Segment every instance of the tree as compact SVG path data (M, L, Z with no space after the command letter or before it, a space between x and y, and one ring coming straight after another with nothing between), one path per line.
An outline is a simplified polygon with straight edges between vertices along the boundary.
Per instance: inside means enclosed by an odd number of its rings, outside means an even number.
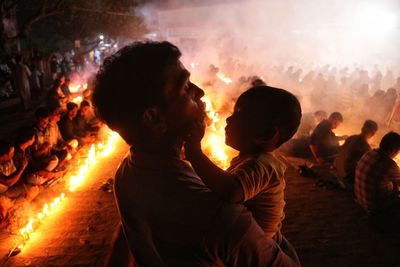
M114 38L122 36L129 38L136 38L142 35L146 30L139 16L134 13L135 9L138 5L135 0L120 0L118 1L108 0L12 0L0 0L0 5L1 9L0 13L2 20L15 16L18 23L17 31L11 35L4 28L4 23L2 23L0 31L1 35L1 47L5 52L7 46L14 41L26 39L41 49L45 48L52 50L65 46L72 48L74 40L80 40L83 46L91 46L96 45L97 37L101 34Z

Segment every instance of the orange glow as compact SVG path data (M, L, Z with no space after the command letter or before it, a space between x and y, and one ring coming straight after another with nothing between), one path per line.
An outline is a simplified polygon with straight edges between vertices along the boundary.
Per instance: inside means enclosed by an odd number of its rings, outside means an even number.
M69 87L70 92L73 93L77 93L81 87L81 84L70 84Z
M103 141L96 144L92 144L87 154L87 156L84 162L78 166L77 170L72 173L69 177L66 177L66 184L70 192L74 191L83 184L89 176L90 172L97 163L99 159L110 155L115 149L116 142L121 139L118 134L108 129L106 131L106 136ZM60 195L54 198L49 202L45 203L40 211L34 216L29 219L27 224L19 230L19 241L12 251L16 249L20 250L23 248L33 232L47 216L49 216L59 207L61 202L66 196L63 191Z
M236 152L225 145L225 128L226 124L225 122L225 118L221 119L221 117L219 113L215 111L215 109L210 99L206 95L202 99L206 106L206 111L207 115L210 120L210 125L206 128L206 132L204 137L202 141L202 146L205 152L210 158L213 162L223 169L227 169L229 166L230 160L235 156Z
M83 97L82 96L78 96L74 98L71 100L71 101L79 105L82 101L83 99Z

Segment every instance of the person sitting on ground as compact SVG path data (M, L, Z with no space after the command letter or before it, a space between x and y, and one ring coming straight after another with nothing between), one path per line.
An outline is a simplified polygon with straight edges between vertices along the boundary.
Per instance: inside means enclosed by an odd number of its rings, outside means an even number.
M285 183L284 174L286 166L272 153L295 134L300 123L301 115L300 103L294 95L285 90L266 86L251 87L239 97L235 105L233 114L227 120L225 139L227 145L239 151L239 156L233 159L227 171L221 169L213 163L202 151L200 141L204 134L204 124L192 133L185 146L187 158L206 185L228 202L243 203L252 213L257 222L264 231L266 236L274 238L280 245L282 241L287 242L280 232L284 214L284 193Z
M15 165L13 160L14 154L14 147L11 143L4 141L0 141L0 222L4 222L6 220L8 212L14 205L20 202L25 200L30 201L36 197L39 192L38 188L33 186L25 185L24 184L21 178L28 164L28 159L24 157L21 160L20 164L18 168Z
M384 221L391 221L395 220L397 229L400 222L400 168L394 160L400 151L400 135L395 132L389 132L382 138L378 149L374 149L366 153L357 164L356 171L354 191L356 202L365 210L369 212L371 216Z
M313 113L307 113L303 114L300 124L300 125L295 136L297 139L301 139L310 138L311 133L320 122L327 119L327 115L326 111L320 110L318 110Z
M341 113L337 112L333 112L328 119L320 122L316 127L312 133L310 139L310 149L315 159L319 163L332 162L338 153L340 148L339 141L344 140L348 137L346 136L336 136L332 130L337 128L343 121L343 117Z
M60 88L63 95L69 100L71 96L71 92L69 88L70 84L70 78L68 78L64 76L62 76L61 80L61 84Z
M120 166L115 177L114 192L125 236L134 259L138 266L299 266L299 262L292 259L280 249L274 240L266 236L243 205L229 203L220 199L206 187L191 166L180 158L183 141L194 121L201 121L205 116L205 107L201 100L204 92L190 81L188 72L179 59L181 53L177 47L168 42L137 42L120 50L115 54L105 60L99 71L93 97L93 102L101 116L112 130L116 130L131 147L131 153Z
M368 142L375 134L378 130L378 126L376 122L371 120L366 120L364 123L360 134L350 136L340 148L339 153L334 163L337 172L337 176L339 184L343 189L353 190L354 186L354 180L356 167L358 162L363 155L367 152L371 150L371 148Z
M46 136L48 137L47 142L50 144L53 154L57 155L61 163L65 159L71 159L72 155L76 150L78 146L78 140L73 139L67 142L63 139L59 129L58 124L61 118L60 109L56 107L52 107L54 108L50 108L50 117L48 125L46 130L47 132Z
M27 183L31 185L41 185L50 180L54 178L61 177L66 171L53 169L55 170L52 171L47 168L47 166L35 164L33 163L31 149L35 141L35 132L34 128L30 127L23 126L18 130L17 135L15 142L15 146L14 161L17 167L21 166L24 160L24 159L28 159L29 163L27 168L24 174L24 178Z
M47 172L53 172L59 164L60 160L56 155L52 154L52 148L48 140L48 135L47 128L49 121L50 117L50 113L47 108L41 107L35 111L36 123L34 127L35 133L35 141L32 147L32 159L30 163L30 167L35 172L39 170L44 170ZM43 176L39 178L35 176L30 178L29 182L33 184L40 184L45 183L47 179Z
M80 108L74 120L75 125L75 129L78 135L82 138L89 136L91 136L96 137L99 127L92 125L86 120L86 116L90 108L90 103L87 101L83 100L80 104Z

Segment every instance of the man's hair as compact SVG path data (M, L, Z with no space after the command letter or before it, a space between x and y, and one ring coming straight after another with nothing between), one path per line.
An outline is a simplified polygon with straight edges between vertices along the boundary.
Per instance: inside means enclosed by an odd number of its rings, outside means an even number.
M78 105L76 103L72 102L68 102L66 106L67 107L67 111L70 111L76 108L78 108Z
M80 103L80 108L88 106L86 107L90 107L90 103L88 101L84 100Z
M386 152L391 152L400 149L400 135L397 133L392 131L383 136L379 145L379 149Z
M105 60L97 74L93 95L93 104L101 118L107 123L110 128L116 131L130 144L134 143L134 139L140 136L142 132L142 124L141 120L143 112L149 107L155 105L164 105L165 103L163 88L165 84L165 70L167 66L177 61L181 55L179 49L171 43L165 41L163 42L136 42L123 48L116 53Z
M366 120L363 125L361 130L363 134L364 133L375 133L378 129L378 125L375 121L371 120Z
M273 126L278 128L280 132L280 139L278 142L277 147L278 147L290 139L296 132L300 123L302 115L301 106L297 98L291 93L283 89L266 86L260 86L256 87L253 87L243 93L238 100L245 98L251 101L250 111L260 119L258 121L259 125L255 125L255 128L261 129L267 126Z
M25 143L33 138L35 134L34 128L26 126L23 126L18 129L17 134L15 141L16 146L17 145L20 145Z
M0 140L0 156L3 156L9 153L11 148L13 147L12 143L5 140Z
M343 117L341 113L339 112L334 112L330 114L329 119L330 120L334 120L338 121L343 122Z
M42 107L38 108L35 112L35 116L37 120L42 119L48 118L50 115L50 113L48 109L44 107Z

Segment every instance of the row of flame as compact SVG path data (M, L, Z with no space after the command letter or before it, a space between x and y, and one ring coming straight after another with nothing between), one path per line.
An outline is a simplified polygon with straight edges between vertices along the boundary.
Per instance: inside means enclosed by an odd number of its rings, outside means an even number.
M67 182L68 190L71 192L75 191L87 178L90 171L94 167L98 160L111 154L115 149L116 142L120 139L119 134L110 130L108 130L107 136L104 141L104 143L100 142L96 144L92 144L88 152L84 162L79 165L75 173L67 177ZM42 209L35 216L30 218L25 226L19 230L19 234L18 243L11 252L15 251L16 249L21 250L29 239L34 230L38 227L45 217L49 216L60 204L67 194L63 192L48 203L45 203Z

